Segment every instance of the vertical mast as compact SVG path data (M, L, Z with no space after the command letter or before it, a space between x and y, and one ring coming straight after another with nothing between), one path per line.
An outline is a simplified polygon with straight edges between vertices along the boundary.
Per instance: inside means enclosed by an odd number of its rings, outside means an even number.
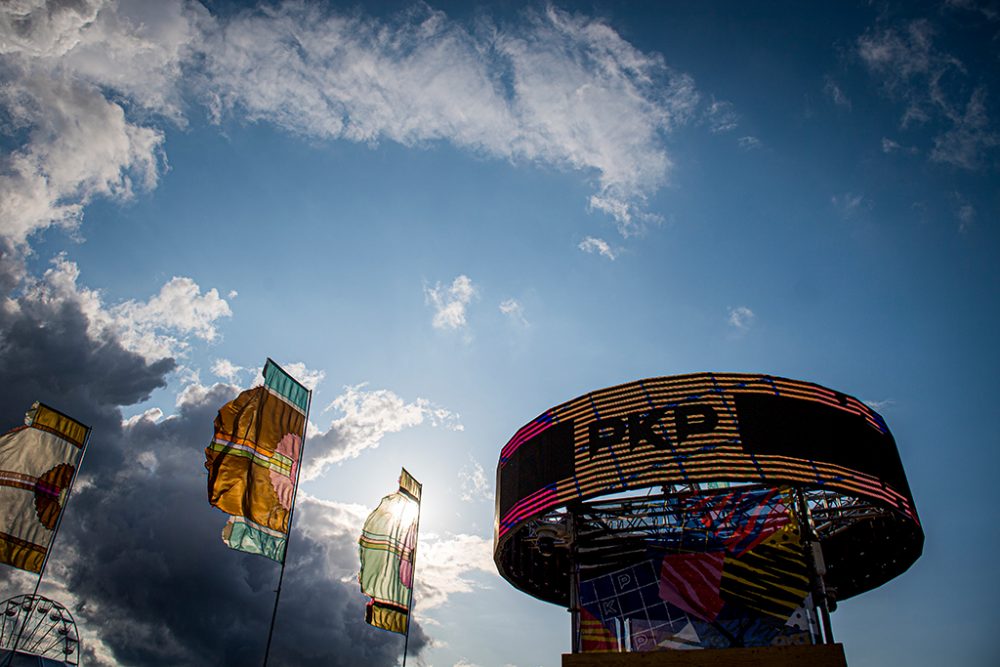
M570 602L569 610L571 615L571 637L570 652L574 654L581 651L581 632L580 589L580 571L578 561L577 539L575 515L572 509L567 509L567 517L569 546L570 584L569 598Z
M826 572L821 549L821 544L814 529L808 502L801 488L797 488L795 492L799 506L800 522L802 526L803 547L806 559L810 566L810 580L811 578L814 610L818 610L822 625L823 643L834 644L828 597L823 576Z

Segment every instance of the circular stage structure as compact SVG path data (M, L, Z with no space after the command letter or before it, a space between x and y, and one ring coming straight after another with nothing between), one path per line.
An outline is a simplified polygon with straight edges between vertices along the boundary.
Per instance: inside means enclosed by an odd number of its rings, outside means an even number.
M657 650L667 648L715 648L832 641L828 612L840 601L877 587L905 571L921 555L924 536L893 437L881 416L858 399L816 384L767 375L704 373L641 380L592 392L548 410L518 430L502 449L497 470L494 558L501 575L520 590L548 602L568 606L574 615L573 650Z
M60 603L43 596L22 594L9 598L0 605L0 664L13 667L57 667L80 664L80 640L75 622L69 611Z

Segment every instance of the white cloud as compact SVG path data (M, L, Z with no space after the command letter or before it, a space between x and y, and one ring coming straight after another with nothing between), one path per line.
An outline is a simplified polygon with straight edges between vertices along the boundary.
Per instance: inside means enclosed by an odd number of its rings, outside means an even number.
M217 383L211 386L202 385L199 381L194 381L185 385L175 398L175 406L180 408L186 405L193 406L198 406L203 404L208 394L217 389L224 389L234 396L242 389L236 385L224 383Z
M460 499L466 502L492 500L493 496L490 482L487 478L483 466L477 461L470 458L470 463L462 468L458 474L460 486Z
M217 290L213 288L202 294L199 285L188 277L174 277L163 286L159 293L146 302L130 300L113 307L110 311L112 318L110 325L116 330L125 347L141 354L148 359L180 355L187 346L185 339L189 335L212 343L218 336L216 321L223 317L230 317L232 313L226 301L220 297Z
M8 123L27 134L26 142L11 151L0 170L0 234L17 243L24 243L32 233L55 224L74 228L82 218L83 207L96 196L128 201L136 191L155 188L162 165L163 132L126 117L126 108L157 113L182 123L180 100L181 65L208 15L200 5L178 1L150 3L137 0L50 3L39 0L22 0L0 6L0 56L5 72L5 85L0 88L0 107L8 113Z
M409 403L390 390L366 390L364 384L346 387L343 394L334 399L324 412L332 409L340 412L344 415L334 420L327 431L310 438L309 446L310 454L302 475L304 480L312 479L323 473L330 465L359 456L364 450L376 448L387 434L395 433L427 423L433 426L459 431L464 429L457 414L421 398Z
M359 568L357 557L357 540L366 517L375 508L353 503L347 503L325 500L310 495L300 487L296 495L296 506L295 528L317 544L324 545L326 551L322 564L328 577L356 587Z
M854 215L863 207L868 207L868 203L863 195L848 192L840 195L835 195L831 196L831 204L840 211L843 216L850 217Z
M107 100L97 89L58 75L28 74L21 72L13 85L0 86L0 108L6 109L15 125L29 130L27 144L10 152L0 165L0 235L18 244L25 243L33 232L55 224L74 229L81 219L84 206L98 195L118 200L130 200L136 188L149 190L157 184L163 134L158 130L139 126L126 120L123 107Z
M499 305L499 310L513 322L523 327L528 326L528 322L524 315L523 306L515 299L509 298L502 301Z
M991 21L997 21L1000 17L1000 11L995 7L987 3L981 3L976 0L945 0L945 6L954 9L969 11L981 14L982 16Z
M893 399L885 399L883 400L865 400L864 403L873 409L877 411L882 411L896 403Z
M227 380L233 384L239 375L248 369L234 364L227 359L220 358L215 360L211 368L212 373L219 377Z
M182 77L182 66L203 33L213 21L201 4L180 0L162 0L155 2L140 0L82 0L70 3L54 3L43 0L18 0L0 9L0 30L5 38L0 47L0 54L19 63L28 63L42 71L64 73L77 80L115 91L145 108L175 119L181 119L179 83Z
M1000 145L1000 135L995 130L986 111L985 100L986 92L984 88L977 88L972 94L964 110L951 114L952 127L934 139L934 146L930 155L931 160L971 170L980 166L983 154L990 149Z
M713 99L706 111L705 117L711 132L715 134L729 132L737 128L739 123L739 116L730 102L726 101L717 101Z
M41 279L28 285L25 292L32 298L53 303L72 302L77 303L88 320L88 335L94 340L102 340L110 336L116 337L124 348L139 354L149 361L180 355L188 348L190 336L211 342L217 338L216 319L232 315L228 305L214 288L202 294L199 285L189 278L176 277L167 282L158 293L145 302L130 300L109 307L105 305L98 291L78 286L79 270L76 264L59 255L53 262L53 268L48 269Z
M434 327L440 329L456 329L463 328L467 325L466 312L468 305L477 294L477 288L467 276L463 274L455 278L450 286L445 287L438 283L432 288L424 287L426 302L434 307L435 311L432 322Z
M587 236L578 245L578 249L591 254L595 252L612 260L616 259L616 253L604 239Z
M858 52L868 69L879 81L888 96L905 104L900 123L903 129L916 125L938 123L946 129L937 133L930 155L931 160L971 170L983 165L985 155L1000 144L1000 136L988 117L985 104L986 87L963 84L969 75L963 63L953 55L937 48L934 43L935 29L928 20L915 20L898 29L871 30L858 39Z
M914 146L904 146L897 142L886 137L882 137L881 144L882 152L886 154L892 154L898 152L913 155L919 154L919 149Z
M476 573L485 573L498 576L492 557L492 539L466 534L458 534L443 538L429 537L420 541L420 551L415 598L421 610L426 611L443 605L451 594L473 592L480 586L469 576Z
M325 371L319 370L314 370L307 368L305 364L301 362L291 362L293 363L281 364L282 368L303 385L310 390L314 390L325 377Z
M823 91L838 106L847 109L849 112L853 106L850 100L843 92L837 83L828 77L826 80Z
M692 118L700 97L690 76L670 70L660 55L637 50L604 21L552 8L525 11L510 21L495 25L483 17L468 27L421 3L386 20L325 8L316 3L284 2L215 18L202 4L180 0L81 0L71 3L20 0L0 5L0 51L6 82L0 90L0 104L9 126L25 133L28 139L11 151L0 172L0 235L24 244L32 233L52 225L77 226L87 203L97 196L127 201L137 190L154 188L165 163L162 152L165 133L153 125L159 118L184 126L184 98L205 103L214 119L229 115L250 121L266 121L303 136L374 143L387 140L413 147L444 140L465 151L518 163L538 163L581 172L596 185L589 209L610 215L624 234L636 233L653 217L643 210L647 198L666 184L671 167L664 135ZM726 117L724 101L712 106Z
M958 193L955 196L957 206L956 215L959 221L959 232L966 233L974 225L977 215L976 208Z
M507 160L537 162L596 174L598 201L617 202L617 207L591 206L612 215L624 230L634 225L645 198L665 183L671 165L662 135L691 117L699 96L690 77L670 71L660 55L639 52L606 23L554 9L524 12L517 25L481 25L472 32L426 5L385 22L354 14L333 14L308 4L288 3L267 10L239 15L208 36L205 51L215 109L220 114L234 111L305 135L370 142L386 139L410 146L443 139L461 148Z
M752 150L761 147L762 143L757 137L747 135L739 138L737 141L739 147L744 150Z
M127 428L133 426L141 421L148 421L155 423L162 419L164 414L160 408L154 407L146 410L142 413L138 414L126 419L122 423L123 427Z
M729 307L728 324L739 331L747 331L754 323L757 317L752 310L745 306Z

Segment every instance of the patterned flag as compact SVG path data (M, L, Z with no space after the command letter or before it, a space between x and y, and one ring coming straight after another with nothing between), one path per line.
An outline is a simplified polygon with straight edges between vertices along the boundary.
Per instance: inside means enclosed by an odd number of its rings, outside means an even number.
M25 425L15 428L0 436L0 562L35 573L40 572L78 465L89 431L88 427L36 401L25 417Z
M403 634L407 634L412 591L419 511L422 486L404 468L401 473L399 491L383 497L379 505L367 518L359 541L361 566L359 578L362 592L371 598L366 609L366 622L376 627Z
M221 408L215 421L215 433L212 443L205 449L208 474L208 497L211 504L232 515L222 532L222 539L230 548L265 556L279 562L283 562L286 545L310 397L310 392L268 358L264 370L264 385L245 391Z

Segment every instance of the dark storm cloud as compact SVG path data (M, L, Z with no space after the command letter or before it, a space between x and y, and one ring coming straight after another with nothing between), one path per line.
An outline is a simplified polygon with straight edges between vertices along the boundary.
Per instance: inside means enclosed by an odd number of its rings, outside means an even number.
M262 660L279 566L266 559L229 550L219 538L225 515L207 505L203 448L210 441L215 410L236 393L233 387L221 384L181 405L178 414L158 422L143 418L123 426L120 406L140 402L165 383L165 377L176 365L170 358L149 364L108 336L96 341L87 334L87 317L78 300L27 291L0 305L0 416L6 427L15 426L32 400L41 400L94 426L94 435L50 563L48 580L61 582L75 601L71 608L86 641L87 631L95 632L114 656L109 660L88 649L84 655L90 665L248 665ZM315 527L294 530L270 665L393 665L401 651L402 637L372 630L363 623L364 600L350 576L357 564L356 536L335 506L306 499L296 517L296 526L315 518ZM5 258L0 271L0 284L17 285L24 267ZM415 627L410 650L419 650L426 642L425 634ZM9 572L2 573L7 589L11 588Z

